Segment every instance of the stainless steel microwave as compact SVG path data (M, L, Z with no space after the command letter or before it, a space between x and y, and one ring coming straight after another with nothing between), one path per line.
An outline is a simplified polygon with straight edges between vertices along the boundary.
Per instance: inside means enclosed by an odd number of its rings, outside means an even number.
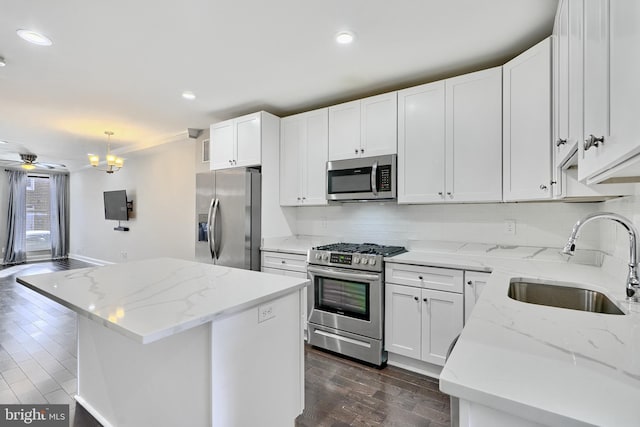
M341 160L327 162L327 200L344 201L377 200L392 199L396 198L397 177L396 168L397 155L389 155Z

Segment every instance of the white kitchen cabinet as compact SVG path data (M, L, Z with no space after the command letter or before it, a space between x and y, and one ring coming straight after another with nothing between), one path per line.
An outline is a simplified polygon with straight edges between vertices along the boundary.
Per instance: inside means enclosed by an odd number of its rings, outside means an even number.
M482 272L465 271L464 307L464 313L465 325L468 320L474 307L476 302L480 296L490 276L490 273Z
M298 254L267 251L261 251L261 271L267 273L300 278L307 278L307 269L306 256ZM306 338L308 314L307 303L307 288L303 288L302 293L303 301L305 301L301 315L304 327L304 333Z
M498 67L404 90L398 93L399 105L398 133L399 138L398 183L398 203L488 202L502 200L502 69Z
M398 92L398 203L442 203L445 185L445 81L439 81L403 90Z
M552 139L552 50L551 38L547 38L510 61L503 66L503 196L505 201L543 200L552 198L552 157L551 145Z
M464 272L460 270L390 263L386 263L385 274L385 349L389 352L437 365L443 366L449 345L462 329L464 316L464 301L462 283Z
M640 86L637 79L640 74L640 56L637 51L640 40L640 6L636 0L584 0L584 7L584 142L579 144L579 179L592 183L600 182L610 179L623 180L640 176L640 112Z
M324 108L281 119L280 160L280 205L284 206L321 205L326 205L326 164L328 156L328 109Z
M329 147L328 156L330 161L360 157L367 157L397 153L397 92L393 92L345 103L329 107Z
M260 166L262 157L262 140L267 129L271 132L279 122L279 118L266 112L261 111L211 125L210 130L210 144L211 156L210 169L215 170L239 167ZM279 125L275 130L278 132Z

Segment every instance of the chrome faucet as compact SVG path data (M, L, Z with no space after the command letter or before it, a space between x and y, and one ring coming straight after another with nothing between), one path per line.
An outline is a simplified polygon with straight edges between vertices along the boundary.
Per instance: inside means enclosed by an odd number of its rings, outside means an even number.
M626 293L628 298L638 301L640 295L635 295L640 293L640 281L638 277L638 252L637 244L638 232L633 223L626 218L616 213L602 212L598 212L589 214L577 221L573 227L571 234L562 252L562 253L573 256L575 249L575 244L579 230L587 223L596 219L609 219L623 226L628 231L630 244L629 259L629 270L626 287Z

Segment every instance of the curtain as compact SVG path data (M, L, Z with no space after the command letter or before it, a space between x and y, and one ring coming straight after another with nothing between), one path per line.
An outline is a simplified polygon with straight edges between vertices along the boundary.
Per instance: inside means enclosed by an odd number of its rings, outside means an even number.
M9 178L9 195L7 217L7 238L6 247L3 264L16 264L26 262L26 190L27 176L26 172L19 170L8 170Z
M50 187L51 201L50 206L51 210L50 217L50 231L52 250L52 259L60 259L68 257L69 226L68 225L69 219L68 215L69 197L69 178L67 174L52 174L50 177Z

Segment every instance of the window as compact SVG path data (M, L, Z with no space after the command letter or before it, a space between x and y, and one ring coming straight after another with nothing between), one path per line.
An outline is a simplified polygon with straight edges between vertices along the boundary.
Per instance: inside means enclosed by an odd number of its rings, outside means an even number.
M50 255L51 249L51 245L50 232L51 228L50 217L50 186L48 177L30 176L27 178L26 197L26 250L28 256L43 256Z

